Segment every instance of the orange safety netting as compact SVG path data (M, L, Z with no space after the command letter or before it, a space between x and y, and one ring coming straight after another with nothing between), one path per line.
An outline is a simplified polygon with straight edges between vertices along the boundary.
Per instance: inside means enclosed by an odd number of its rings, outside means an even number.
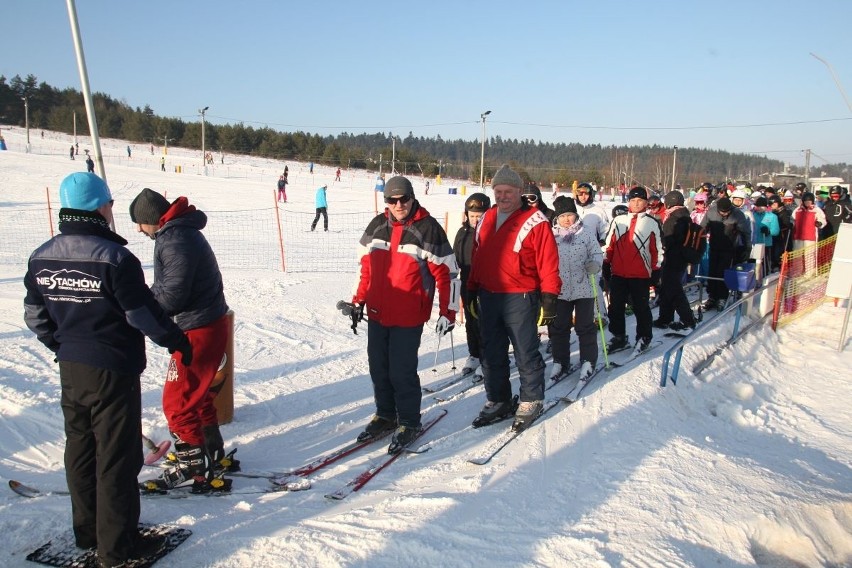
M833 235L827 239L784 253L776 292L773 319L773 330L806 314L819 305L824 299L837 236Z

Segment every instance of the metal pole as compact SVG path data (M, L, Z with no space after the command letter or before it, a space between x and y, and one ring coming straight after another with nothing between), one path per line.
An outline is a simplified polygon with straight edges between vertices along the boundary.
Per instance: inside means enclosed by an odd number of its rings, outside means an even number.
M805 153L805 181L806 185L809 185L809 177L811 150L806 148Z
M87 71L74 0L66 0L70 24L82 87L87 114L88 121L95 159L100 177L106 182L105 169L100 145L97 122Z
M837 351L842 352L844 347L847 333L847 328L850 317L850 311L852 311L852 286L850 286L850 291L847 297L847 305L844 318L840 337L837 348Z
M490 110L481 114L482 129L481 152L480 177L480 188L484 189L483 182L484 184L484 152L486 131L485 126L485 122L486 118L491 112Z
M391 174L394 175L396 174L395 165L395 136L392 135L392 160L391 165L392 167Z
M25 119L26 141L26 145L25 152L29 154L31 150L28 117L28 97L25 96L21 98L24 102L25 110Z
M678 148L675 144L674 149L673 158L672 175L672 179L670 191L675 189L676 172L676 168L677 150Z
M831 65L827 61L812 52L809 54L824 64L828 69L849 110L852 112L852 104L849 100Z
M202 145L202 154L203 168L202 166L203 175L206 176L207 174L207 165L205 147L205 113L209 108L209 106L199 110L201 117L201 123Z

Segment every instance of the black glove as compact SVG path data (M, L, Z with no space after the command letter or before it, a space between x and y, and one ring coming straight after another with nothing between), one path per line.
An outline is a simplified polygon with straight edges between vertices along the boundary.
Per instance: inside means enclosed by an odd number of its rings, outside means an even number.
M541 305L539 318L537 322L539 326L546 326L552 324L556 317L557 311L557 296L550 293L541 293Z
M761 226L760 230L761 234L765 236L769 236L770 235L770 231L769 227L765 226Z
M357 324L364 319L364 303L357 303L353 301L352 303L341 300L336 303L336 308L340 310L343 315L349 317L352 322L351 328L357 336Z
M480 306L479 304L478 291L468 291L468 301L467 306L471 316L475 319L479 319Z
M815 226L818 228L822 228L823 224L820 221L816 220L815 221Z
M193 359L193 351L192 346L188 338L184 333L181 338L181 339L176 346L168 349L169 353L172 354L176 351L181 352L181 361L184 366L190 366Z
M602 266L602 275L605 281L607 281L611 280L612 274L611 264L608 262L604 262Z
M656 288L660 285L661 272L658 268L652 271L650 278L650 284Z

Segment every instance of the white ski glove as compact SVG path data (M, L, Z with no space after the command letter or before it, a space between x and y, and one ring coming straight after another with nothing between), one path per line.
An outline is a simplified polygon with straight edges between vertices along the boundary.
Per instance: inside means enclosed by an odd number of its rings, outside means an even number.
M436 332L439 336L444 335L448 333L454 329L454 322L451 322L446 316L441 316L438 320L435 328Z

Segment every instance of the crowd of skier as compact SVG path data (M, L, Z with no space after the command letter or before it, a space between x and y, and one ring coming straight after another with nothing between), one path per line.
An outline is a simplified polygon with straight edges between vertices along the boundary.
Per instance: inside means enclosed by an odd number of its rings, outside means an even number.
M343 303L357 333L358 322L367 319L367 354L376 412L357 439L363 441L390 436L389 454L400 453L420 435L422 391L417 371L419 346L438 292L438 337L451 333L463 308L469 356L461 373L483 380L486 401L473 420L474 428L512 418L512 431L521 432L542 413L546 380L540 337L545 327L553 359L550 379L557 381L574 372L583 385L600 369L598 335L609 329L606 352L632 349L636 356L651 348L654 328L689 333L698 323L683 288L690 274L706 279L708 299L703 308L723 310L730 294L722 273L735 265L755 260L769 271L779 270L781 255L837 233L840 224L852 222L852 207L847 189L834 185L825 195L811 193L803 183L790 190L708 183L688 192L676 188L661 196L639 185L626 190L623 203L606 206L591 183L578 183L569 195L557 195L548 208L538 187L504 164L491 179L493 198L476 192L465 199L463 223L452 246L443 228L417 199L410 179L395 175L380 187L386 207L370 221L359 242L360 268L351 301ZM201 232L208 218L182 197L172 201L145 187L130 205L129 213L139 232L155 240L153 285L146 286L139 260L124 247L128 242L111 230L113 200L107 185L93 173L74 173L60 184L59 234L32 253L26 275L25 322L58 360L67 440L65 458L76 545L96 550L101 566L118 566L150 553L163 542L147 542L138 535L139 490L167 490L189 484L195 492L227 491L231 485L225 474L240 467L225 450L214 406L214 378L224 363L229 330L222 278L214 253ZM163 408L175 446L172 464L157 478L139 485L141 422L140 375L145 366L144 335L172 352L163 393ZM324 185L317 190L314 229L327 207ZM570 339L572 329L579 339L579 360L572 365ZM286 202L287 171L278 180L279 199ZM516 395L509 380L513 363L521 382ZM635 315L635 337L628 338L626 315ZM651 291L659 313L652 318Z

